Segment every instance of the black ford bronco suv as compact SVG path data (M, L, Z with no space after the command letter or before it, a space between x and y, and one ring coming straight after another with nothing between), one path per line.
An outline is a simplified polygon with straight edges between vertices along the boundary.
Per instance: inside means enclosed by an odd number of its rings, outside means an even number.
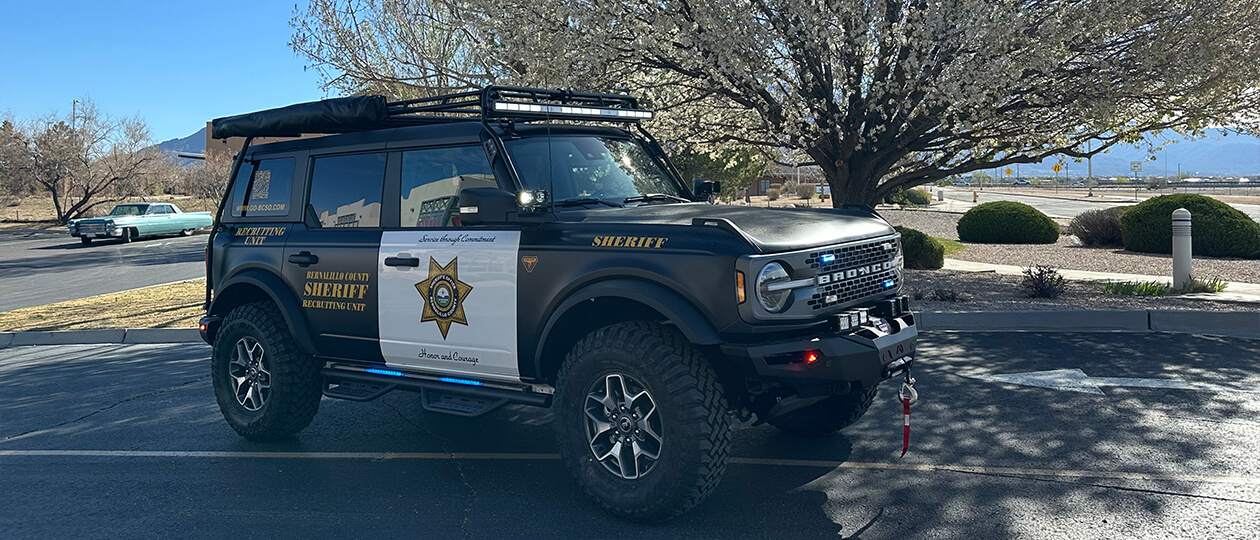
M551 407L562 459L588 494L607 511L635 520L660 521L680 514L709 496L722 476L729 451L731 418L766 422L794 435L818 435L845 428L868 410L880 381L907 374L915 355L916 327L902 289L900 235L869 208L771 209L709 204L719 185L699 180L686 184L640 121L653 117L628 96L490 86L484 90L392 103L378 96L333 99L213 120L214 138L245 137L208 244L206 313L199 328L212 349L213 388L225 419L242 436L263 442L292 436L313 421L323 396L366 402L394 390L415 391L428 411L476 417L509 403ZM326 136L251 146L252 137L291 137L307 134Z

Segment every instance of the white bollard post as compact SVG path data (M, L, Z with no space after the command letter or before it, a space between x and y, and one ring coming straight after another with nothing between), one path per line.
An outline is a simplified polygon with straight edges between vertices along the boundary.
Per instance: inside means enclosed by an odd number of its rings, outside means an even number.
M1182 290L1188 285L1192 274L1192 231L1191 212L1183 208L1172 211L1172 244L1173 266L1173 289Z

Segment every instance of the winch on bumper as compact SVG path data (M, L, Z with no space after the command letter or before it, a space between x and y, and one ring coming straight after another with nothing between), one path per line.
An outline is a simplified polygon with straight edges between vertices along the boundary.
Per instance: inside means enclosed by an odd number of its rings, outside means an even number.
M726 356L741 360L744 365L751 366L759 380L800 388L837 383L858 383L867 388L900 374L913 365L917 336L914 316L908 309L907 298L903 296L880 302L866 310L865 321L857 320L862 309L831 316L825 331L796 338L752 345L726 344L720 348Z

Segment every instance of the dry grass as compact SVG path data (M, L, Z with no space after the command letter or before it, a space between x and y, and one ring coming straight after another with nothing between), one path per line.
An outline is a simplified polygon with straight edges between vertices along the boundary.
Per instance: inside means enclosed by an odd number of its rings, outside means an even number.
M0 312L0 331L51 331L120 328L194 328L202 315L205 284L204 279L186 282L149 287L4 312Z

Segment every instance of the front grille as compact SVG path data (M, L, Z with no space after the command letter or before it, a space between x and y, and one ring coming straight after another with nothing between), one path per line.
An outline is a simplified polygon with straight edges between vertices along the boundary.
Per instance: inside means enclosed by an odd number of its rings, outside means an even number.
M818 288L807 303L812 309L817 310L825 307L844 304L895 289L899 284L899 278L895 270L890 269L885 271L842 281L834 283ZM837 296L835 300L830 302L826 301L829 296Z
M899 239L893 238L827 249L811 252L806 260L807 264L816 271L817 275L826 275L857 268L864 268L889 262L897 256ZM895 268L887 268L880 271L865 273L852 278L837 280L818 287L807 302L812 310L845 304L895 289L900 283L900 276ZM823 262L829 254L834 260Z
M859 266L885 262L894 258L898 247L899 239L886 239L883 240L811 252L806 261L808 265L819 273L833 272ZM822 263L821 260L824 255L833 255L836 259L828 263Z
M89 233L100 234L105 232L105 228L104 224L98 223L88 223L84 224L80 224L79 229L80 233Z

